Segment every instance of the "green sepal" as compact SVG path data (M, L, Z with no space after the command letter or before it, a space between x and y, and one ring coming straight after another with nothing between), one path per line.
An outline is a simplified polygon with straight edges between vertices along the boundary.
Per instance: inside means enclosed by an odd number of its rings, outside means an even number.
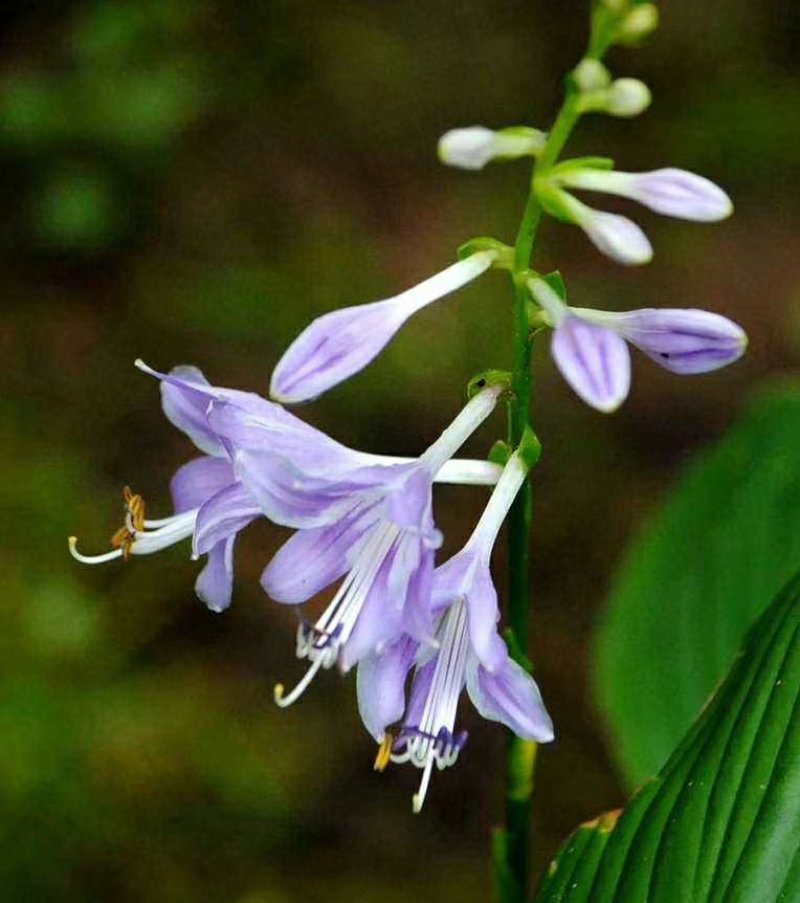
M556 270L539 277L557 294L562 301L566 303L567 299L567 290L565 282L560 272Z
M587 157L574 158L565 160L555 165L550 171L551 175L555 175L576 170L591 169L609 171L614 169L615 163L612 158L597 156L585 156Z
M497 440L489 451L488 458L490 462L501 466L505 466L512 454L512 449L506 441L502 440Z
M533 184L534 191L544 211L561 222L574 223L574 215L571 208L574 204L574 198L550 179L550 172L545 175L541 175L535 178Z
M493 264L494 268L513 270L514 249L495 238L482 236L474 238L461 245L457 250L457 256L460 261L480 252L489 250L497 252L498 256Z
M529 470L537 463L541 456L542 446L540 441L531 427L527 424L517 450L522 461L525 466Z
M473 376L470 380L467 387L467 396L469 400L481 391L488 386L501 386L505 392L510 391L512 383L512 375L509 371L494 369L488 369Z
M530 299L526 303L526 313L529 331L529 336L531 338L543 329L551 325L545 312L534 300Z

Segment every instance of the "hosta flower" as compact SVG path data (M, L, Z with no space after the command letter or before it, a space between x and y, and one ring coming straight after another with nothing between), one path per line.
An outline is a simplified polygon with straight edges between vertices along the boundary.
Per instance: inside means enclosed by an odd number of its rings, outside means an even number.
M431 490L434 477L495 406L500 389L492 385L474 397L435 443L419 458L407 464L365 464L362 455L329 455L324 447L317 449L314 466L286 457L260 436L257 420L249 417L233 437L234 471L272 521L297 528L264 571L261 585L274 600L288 604L300 604L343 577L344 579L320 618L313 624L300 624L296 654L310 663L304 678L286 696L281 685L276 688L276 701L286 707L300 696L319 669L338 663L342 671L404 631L418 638L431 639L430 588L435 552L442 540L433 520ZM223 407L210 413L211 422L220 417L237 418L237 410Z
M235 476L229 453L232 439L219 429L225 424L219 416L215 425L210 423L211 410L236 409L239 420L229 419L238 429L249 417L257 420L260 438L269 442L273 449L311 466L321 458L329 463L333 460L359 461L363 466L403 464L411 460L365 454L348 449L278 406L252 393L211 386L198 368L186 366L176 367L168 374L160 374L137 360L138 367L161 381L162 407L167 418L191 439L204 456L189 462L177 470L170 485L175 514L162 519L147 519L144 499L126 487L124 523L111 539L112 550L91 557L77 551L77 538L69 537L71 555L83 563L94 564L154 553L191 537L193 558L205 554L209 557L195 584L196 593L212 611L223 611L231 602L233 575L233 548L236 534L262 512L256 500ZM496 483L500 468L490 462L453 459L445 463L436 475L436 481L490 485Z
M479 170L493 160L508 160L526 156L534 156L542 150L547 136L538 130L526 127L512 127L496 131L480 126L472 127L452 129L441 137L438 144L438 154L441 161L448 165L469 170Z
M538 278L530 281L532 294L543 310L548 323L555 329L550 349L563 376L581 398L593 407L605 412L614 411L626 398L630 384L630 357L627 343L633 344L664 368L679 374L694 374L708 372L730 364L743 355L747 345L747 336L740 326L723 316L698 309L643 309L626 312L611 312L568 307L548 283Z
M600 251L620 263L630 265L647 263L653 256L652 246L641 228L626 217L598 210L579 200L564 189L569 188L603 192L633 199L659 213L688 220L708 222L724 219L732 213L733 206L725 192L708 179L680 169L669 168L643 173L628 173L590 166L576 166L574 161L567 161L554 168L542 189L542 199L547 209L560 219L580 226Z
M193 558L207 553L208 559L195 584L197 595L211 610L219 612L227 608L231 601L233 574L233 548L236 534L261 513L259 507L235 476L222 438L213 432L206 421L205 413L211 399L225 394L245 398L247 393L233 393L211 387L201 372L193 367L177 367L167 376L140 366L161 380L162 405L165 415L179 429L184 432L205 455L184 465L175 473L170 485L175 514L170 517L154 520L146 519L144 499L126 488L124 525L111 537L112 551L96 556L86 556L77 551L77 539L70 537L70 549L74 557L84 563L97 564L120 558L153 553L193 536Z
M631 173L587 167L574 169L566 169L558 177L559 183L567 187L601 192L635 200L657 213L683 219L704 222L720 221L733 213L733 205L727 194L710 180L696 174L676 168L668 168L642 173Z
M497 596L490 573L490 557L499 529L528 471L517 452L509 460L485 510L467 545L433 574L432 605L439 621L433 645L420 644L409 636L400 637L386 649L362 661L358 670L359 709L365 725L380 746L375 765L380 771L390 762L410 762L423 770L420 786L412 804L417 813L423 805L434 765L440 770L454 763L467 740L466 732L456 730L456 714L464 686L481 716L504 724L521 737L546 743L553 739L553 727L534 679L510 657L505 644L497 632L498 611ZM409 702L405 707L405 683L412 666L414 673ZM402 718L400 729L394 736L386 729Z
M284 354L273 372L270 391L272 397L281 403L295 403L310 400L357 373L373 360L388 343L403 324L417 311L474 280L490 268L498 256L495 250L482 250L472 254L410 289L390 299L333 311L314 320L293 342Z

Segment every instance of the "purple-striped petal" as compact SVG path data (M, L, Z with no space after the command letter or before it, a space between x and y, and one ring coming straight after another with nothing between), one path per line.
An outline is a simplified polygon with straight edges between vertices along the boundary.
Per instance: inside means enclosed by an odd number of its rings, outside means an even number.
M331 525L318 528L298 531L280 548L262 574L261 585L269 596L277 602L289 604L296 604L306 601L345 574L351 567L361 547L361 540L365 532L374 521L374 513L370 510L362 513L355 513Z
M203 504L198 513L193 540L193 551L195 555L204 554L224 540L240 531L261 513L257 504L246 488L240 483L233 483L220 491Z
M699 175L678 168L666 168L644 173L630 173L592 168L576 169L564 169L559 178L561 184L574 188L597 191L633 199L660 214L693 221L708 222L717 221L728 217L733 211L732 203L726 193L711 181Z
M316 319L295 339L276 366L271 383L271 396L282 403L296 403L314 398L358 372L373 360L388 343L406 320L423 307L465 285L489 268L496 256L495 252L481 250L401 294L386 300L334 311Z
M188 462L177 470L171 481L170 487L175 513L180 513L199 507L215 494L235 482L232 465L228 459L204 456Z
M693 374L711 371L730 364L742 356L747 347L747 335L738 324L718 314L696 309L642 309L628 312L603 312L587 311L585 315L614 330L641 350L663 367L678 374Z
M552 741L554 737L552 720L546 710L538 687L532 677L508 656L505 663L493 673L488 672L474 657L469 662L467 668L467 689L474 706L484 718L504 724L520 737L543 743Z
M235 539L235 535L227 538L211 548L208 554L207 562L197 579L195 585L195 591L197 595L207 606L210 610L219 613L228 608L231 602L233 583L233 551Z
M225 452L218 438L206 421L206 414L209 403L209 394L204 390L211 387L200 370L192 366L178 366L173 369L167 377L161 374L154 374L161 379L162 408L167 419L190 438L199 449L209 455L223 456Z
M586 321L569 313L563 318L554 331L551 346L552 355L563 376L580 397L590 405L603 412L612 412L626 399L630 386L630 356L625 341L612 330Z
M382 742L387 728L402 718L405 705L405 684L416 654L417 643L408 637L401 637L379 654L374 654L361 660L357 672L357 693L359 713L366 728L378 743Z

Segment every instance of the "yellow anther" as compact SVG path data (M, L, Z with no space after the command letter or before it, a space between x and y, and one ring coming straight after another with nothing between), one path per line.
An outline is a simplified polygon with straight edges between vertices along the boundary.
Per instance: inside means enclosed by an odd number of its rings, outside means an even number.
M275 702L279 704L283 698L285 690L284 685L279 683L275 685L273 693Z
M393 742L392 734L386 733L379 747L374 763L374 771L383 772L390 762Z
M133 493L127 485L123 491L123 495L126 505L134 530L141 532L145 529L145 517L146 508L144 499L141 495Z
M127 526L123 526L114 533L111 539L111 544L113 548L120 548L123 553L123 558L126 562L130 557L133 544L136 536L128 530Z

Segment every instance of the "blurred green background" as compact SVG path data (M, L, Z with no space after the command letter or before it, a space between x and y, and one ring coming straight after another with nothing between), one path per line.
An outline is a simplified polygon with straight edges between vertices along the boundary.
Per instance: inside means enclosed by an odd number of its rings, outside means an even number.
M215 383L265 391L271 368L290 339L320 311L390 295L448 264L460 243L480 233L512 239L528 178L525 164L491 167L479 175L446 170L435 159L437 136L454 125L547 124L558 102L562 74L577 60L586 38L587 2L469 0L463 3L290 0L272 2L7 0L0 13L0 159L2 163L0 400L2 406L0 706L0 895L7 900L234 901L245 903L332 900L487 900L488 831L501 816L503 730L462 712L472 737L457 767L436 776L423 815L411 816L414 768L372 772L373 743L357 722L353 677L322 676L299 705L280 713L271 702L272 685L302 671L293 657L294 612L269 604L258 587L259 571L286 533L258 523L238 542L235 604L224 617L209 614L191 592L197 570L184 546L128 564L83 569L67 556L66 536L77 532L86 551L103 551L120 520L123 484L143 493L154 516L169 514L168 478L194 450L161 416L156 386L131 366L138 355L157 368L196 362ZM633 395L620 413L608 419L582 406L557 376L543 341L536 354L536 421L545 452L536 476L533 654L559 739L540 753L536 807L537 868L578 822L625 801L590 685L590 646L608 584L629 537L665 493L685 459L725 431L752 385L798 368L800 277L800 12L787 0L671 0L662 7L663 27L644 49L611 55L614 72L643 78L654 88L655 106L639 121L588 119L570 149L612 155L624 170L672 165L700 171L729 189L738 207L736 217L716 227L671 222L635 210L655 242L656 262L643 270L625 271L603 260L576 231L548 223L537 260L561 268L579 307L704 306L738 319L752 336L748 360L716 375L680 379L637 357ZM416 454L426 446L457 410L469 375L510 361L509 291L503 277L491 276L417 317L370 369L301 413L343 441L375 452ZM484 489L439 490L438 517L451 552L466 538L485 498ZM499 416L471 443L470 452L482 456L503 426Z

